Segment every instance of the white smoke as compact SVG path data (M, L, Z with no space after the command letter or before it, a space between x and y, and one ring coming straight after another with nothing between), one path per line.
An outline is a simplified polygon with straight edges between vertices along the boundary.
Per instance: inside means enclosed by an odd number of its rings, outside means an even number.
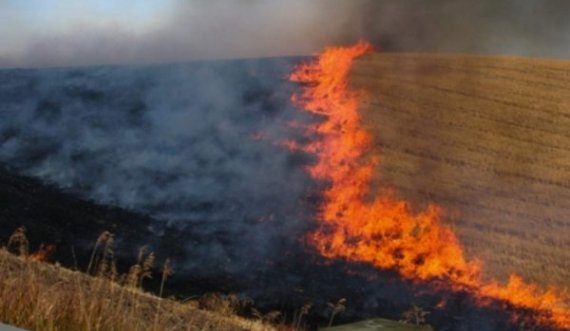
M188 261L220 267L238 268L282 252L281 242L293 243L307 230L309 213L304 202L307 188L312 183L302 166L308 161L277 145L300 134L286 125L293 119L303 120L301 113L291 107L289 97L294 87L285 80L293 61L275 59L263 61L208 62L186 65L170 65L151 67L108 67L76 69L9 70L0 72L0 163L7 164L20 172L43 180L100 203L114 205L147 214L206 241L189 249L197 257ZM263 140L252 139L261 133Z
M28 31L26 41L19 41L25 47L16 55L0 49L0 66L56 66L123 63L145 63L183 61L195 59L264 57L313 54L326 45L354 42L364 38L390 51L426 51L469 52L567 58L570 54L570 22L567 18L570 2L562 0L509 0L501 1L435 0L431 1L411 0L286 0L201 0L183 1L173 1L169 11L158 19L151 29L140 31L132 29L128 20L121 22L105 22L103 17L101 24L76 23L63 31L49 33L39 30ZM10 27L5 27L0 31L10 31Z

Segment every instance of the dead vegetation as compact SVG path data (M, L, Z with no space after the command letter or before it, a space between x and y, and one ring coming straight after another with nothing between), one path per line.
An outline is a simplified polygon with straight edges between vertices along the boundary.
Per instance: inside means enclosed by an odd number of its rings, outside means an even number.
M570 130L570 61L462 55L428 54L386 54L378 53L359 59L353 69L351 81L354 87L364 89L369 97L362 113L362 122L374 136L375 152L381 156L378 181L382 185L394 188L419 208L430 202L436 202L445 208L447 221L453 225L469 255L483 259L489 275L505 279L512 271L521 274L525 279L547 285L570 288Z
M6 247L0 250L0 322L32 330L146 330L272 330L277 329L266 320L256 319L244 319L236 315L237 307L246 303L236 296L210 295L198 300L183 302L155 296L142 291L143 281L153 276L151 271L155 263L155 256L144 248L140 250L139 258L126 275L119 275L114 262L113 235L107 232L102 234L95 245L87 271L90 275L32 259L24 228L20 228L10 238ZM160 289L161 295L167 278L173 272L169 261L165 261L160 274L162 278Z

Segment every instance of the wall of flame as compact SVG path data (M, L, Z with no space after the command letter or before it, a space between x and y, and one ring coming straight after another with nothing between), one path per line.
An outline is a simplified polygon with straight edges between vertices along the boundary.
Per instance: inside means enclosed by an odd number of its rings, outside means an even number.
M329 47L313 62L300 65L290 77L292 81L302 84L301 91L292 96L292 101L302 109L322 117L322 122L306 127L308 136L319 136L316 140L298 147L316 156L316 162L307 169L311 176L329 184L322 194L323 202L316 216L319 222L319 227L306 238L321 255L332 259L337 258L371 264L381 269L395 269L403 278L420 281L437 278L447 280L456 291L469 291L483 307L489 298L505 301L505 307L516 307L532 311L532 319L539 324L559 328L570 328L570 296L565 292L552 288L545 290L526 282L514 273L506 284L484 280L482 262L467 259L458 238L442 219L439 206L433 204L420 212L413 212L408 202L397 198L390 190L373 191L371 185L375 169L381 160L381 156L369 154L371 135L361 127L359 107L367 94L363 91L353 90L348 83L348 77L354 60L374 50L368 43L361 42L351 47ZM521 317L513 314L513 322Z

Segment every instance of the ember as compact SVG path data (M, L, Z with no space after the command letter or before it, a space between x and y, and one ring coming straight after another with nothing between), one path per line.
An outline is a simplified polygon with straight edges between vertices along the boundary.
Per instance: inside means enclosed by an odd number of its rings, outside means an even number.
M48 261L53 254L54 254L56 250L56 246L52 244L47 245L41 244L39 248L36 252L32 253L28 256L29 259L33 261L44 262Z

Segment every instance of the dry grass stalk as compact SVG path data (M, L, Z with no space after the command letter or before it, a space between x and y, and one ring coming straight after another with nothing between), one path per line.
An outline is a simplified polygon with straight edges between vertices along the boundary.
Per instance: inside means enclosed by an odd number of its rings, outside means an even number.
M26 235L26 228L22 226L22 227L17 228L14 232L9 238L7 246L9 250L16 246L16 251L19 256L27 257L29 252L29 242Z
M162 270L161 285L160 283L159 297L163 297L164 288L167 278L171 276L173 273L173 269L171 264L170 259L166 259L163 266Z
M339 299L335 304L331 303L328 303L328 305L331 310L331 314L328 325L330 327L333 325L334 319L337 315L345 311L346 307L346 305L345 307L347 300L344 298Z
M301 329L302 327L302 321L304 316L307 315L313 306L312 303L306 303L306 304L302 306L300 310L298 315L294 316L293 321L293 327L296 329Z
M112 330L138 331L143 330L269 330L274 328L259 321L246 320L230 314L224 315L197 309L195 304L160 298L143 292L140 286L143 279L149 279L156 256L143 250L137 264L140 270L137 274L137 287L120 286L127 283L127 277L118 275L114 262L113 235L107 231L98 238L91 255L88 269L93 276L29 259L21 259L9 253L6 248L0 249L0 298L0 321L9 324L31 330L47 331L68 330L89 330L93 331ZM16 251L23 256L28 256L28 241L25 235L25 229L20 228L11 236L8 247L17 247ZM161 293L168 276L173 273L169 260L163 266Z
M416 324L414 325L419 326L425 324L427 315L429 315L429 312L425 311L422 307L416 305L412 305L409 310L403 313L402 323L403 322L411 324Z

